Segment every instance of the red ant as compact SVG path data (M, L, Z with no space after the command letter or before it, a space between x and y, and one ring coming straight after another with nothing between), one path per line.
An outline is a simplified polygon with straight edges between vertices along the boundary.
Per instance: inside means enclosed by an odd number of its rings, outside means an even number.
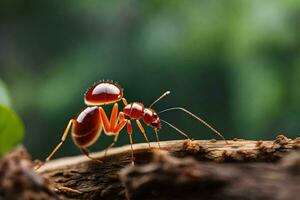
M87 148L96 142L99 137L103 126L104 133L109 136L114 136L114 140L108 147L105 152L105 156L108 149L112 147L117 141L120 132L127 124L127 130L131 146L131 158L132 164L134 163L132 142L132 133L133 131L131 121L134 119L144 137L148 143L150 148L150 144L140 119L142 119L145 124L153 128L155 133L159 148L160 148L158 133L158 131L161 127L161 122L165 123L188 139L191 139L184 132L168 122L159 118L158 114L160 114L172 110L180 110L185 112L205 125L222 138L226 142L225 138L216 130L206 122L189 111L181 107L175 107L166 109L158 113L150 107L169 94L171 93L168 91L163 94L158 98L147 108L141 103L135 102L128 104L126 99L123 96L123 91L117 84L106 81L102 81L97 83L86 92L84 100L87 107L80 112L76 119L71 119L68 124L63 134L60 142L46 159L45 162L48 162L61 146L65 140L71 127L72 137L75 143L87 157L98 162L103 162L90 156ZM109 120L101 105L113 104L114 103ZM118 112L118 106L117 102L121 100L125 106L122 111ZM127 115L129 119L125 119Z

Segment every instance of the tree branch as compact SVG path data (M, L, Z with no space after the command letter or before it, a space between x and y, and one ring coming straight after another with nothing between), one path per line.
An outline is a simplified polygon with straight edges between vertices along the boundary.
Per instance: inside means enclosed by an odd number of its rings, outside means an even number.
M175 158L162 151L155 153L154 161L150 164L142 166L128 167L121 171L121 180L125 186L128 199L133 200L137 200L141 199L146 200L163 200L168 199L179 200L183 199L188 200L208 199L212 200L227 199L233 200L240 199L244 200L261 199L284 200L292 200L300 198L299 190L300 188L300 152L293 152L293 154L286 156L282 162L274 165L262 163L256 164L253 163L249 164L242 163L238 164L228 163L222 165L210 162L198 162L191 158L185 158L181 159Z
M118 177L119 171L130 163L130 146L123 146L125 147L114 148L110 150L108 156L104 158L104 152L90 154L94 157L102 159L104 163L100 164L96 162L91 161L84 156L79 156L68 158L57 159L48 163L40 169L40 173L54 182L55 186L59 188L62 186L71 188L80 191L80 194L67 190L62 190L61 193L66 197L74 199L105 199L125 199L125 193L124 188ZM229 141L230 145L226 145L224 141L208 140L194 140L196 141L183 140L161 142L161 147L172 155L178 158L182 158L188 156L192 157L199 161L233 162L265 162L276 161L285 156L287 152L300 148L300 137L292 140L280 135L273 141L255 141L241 140L237 139L233 141ZM150 163L153 159L153 150L149 150L147 144L135 144L134 149L136 168L140 165ZM157 143L151 143L151 147L157 147Z

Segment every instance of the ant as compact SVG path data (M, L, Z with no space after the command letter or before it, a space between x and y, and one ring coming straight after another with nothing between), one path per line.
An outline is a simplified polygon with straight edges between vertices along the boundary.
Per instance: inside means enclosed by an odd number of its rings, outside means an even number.
M97 141L103 128L104 133L109 136L114 136L113 142L109 145L105 151L105 156L110 148L114 146L117 141L120 132L127 124L127 130L131 147L131 161L134 165L133 145L132 134L133 132L131 120L135 120L136 124L143 135L149 146L151 148L149 141L140 119L154 130L159 148L160 146L158 132L161 127L161 122L162 122L168 125L186 138L189 139L188 135L170 123L162 119L157 115L172 110L180 110L188 114L206 126L223 139L227 143L224 136L202 119L184 108L180 107L175 107L166 109L158 113L152 108L153 105L166 96L170 94L170 91L167 91L154 101L148 108L144 106L144 104L139 102L127 103L127 100L123 96L123 91L120 86L112 82L106 81L101 81L95 84L85 93L84 101L87 106L79 114L76 119L71 119L68 124L63 134L60 142L54 149L46 159L45 162L39 165L36 169L40 168L45 163L48 162L61 146L66 139L70 129L71 129L72 137L74 142L87 157L98 162L103 162L95 158L90 156L87 148ZM114 103L109 120L104 110L101 106ZM124 105L123 111L119 112L118 103L121 99Z

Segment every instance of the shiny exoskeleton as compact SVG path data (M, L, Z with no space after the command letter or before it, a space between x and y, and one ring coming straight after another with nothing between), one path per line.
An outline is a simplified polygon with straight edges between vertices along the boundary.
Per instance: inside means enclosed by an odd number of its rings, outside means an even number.
M66 138L71 128L72 137L75 143L87 157L96 161L101 162L101 161L90 156L87 148L96 142L100 135L103 129L104 133L109 136L114 136L113 142L106 150L105 155L109 148L111 148L116 143L120 131L126 126L130 141L132 151L131 156L132 164L133 162L133 156L132 137L131 135L133 131L131 121L134 119L144 137L150 146L150 144L142 124L140 120L142 120L147 125L153 128L156 134L157 141L159 146L158 130L161 128L161 121L167 124L183 135L188 138L186 134L171 124L165 121L160 119L156 111L151 108L155 103L171 92L166 92L155 101L153 102L151 106L147 108L140 102L127 103L127 101L123 96L123 90L117 84L106 81L102 81L95 84L86 92L84 101L87 106L79 114L76 119L71 119L68 124L62 136L61 141L54 149L48 157L47 156L46 162L50 160L66 139ZM160 113L172 110L181 110L187 113L199 121L207 126L225 140L222 135L203 120L186 109L179 107L175 107L164 110ZM103 105L114 104L111 113L110 118L107 117L106 113L102 107ZM119 111L118 103L121 99L124 105L123 111Z

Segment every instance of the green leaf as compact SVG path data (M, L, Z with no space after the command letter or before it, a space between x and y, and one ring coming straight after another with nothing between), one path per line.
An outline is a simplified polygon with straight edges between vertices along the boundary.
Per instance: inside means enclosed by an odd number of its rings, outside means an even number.
M13 148L15 146L20 142L23 137L24 131L24 127L22 122L16 113L12 110L7 107L0 105L0 155L2 155Z
M7 90L5 85L1 79L0 80L0 103L1 105L5 105L10 107L11 106L9 94Z

